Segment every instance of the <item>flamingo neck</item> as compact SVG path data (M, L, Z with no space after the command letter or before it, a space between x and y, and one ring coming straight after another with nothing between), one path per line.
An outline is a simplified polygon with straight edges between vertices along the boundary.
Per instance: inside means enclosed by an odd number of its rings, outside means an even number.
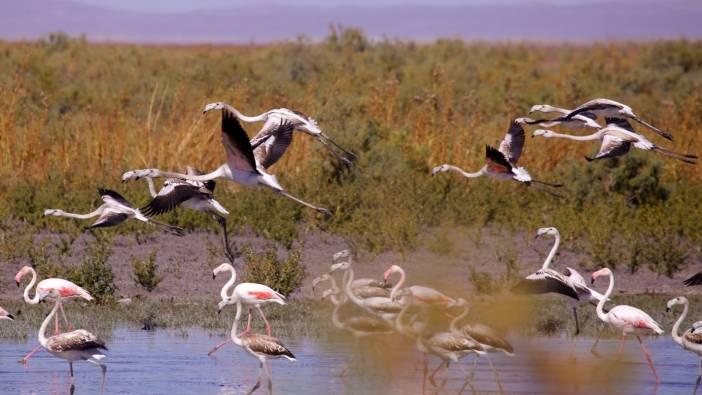
M228 263L225 270L230 271L231 275L230 279L225 283L220 292L220 295L222 299L223 300L227 299L230 295L230 294L229 290L233 287L237 277L236 272L233 266L229 264Z
M268 112L263 113L255 116L248 116L243 114L238 110L232 106L228 104L224 104L224 107L229 111L235 114L237 118L245 122L249 122L249 123L261 121L265 120L268 116Z
M335 307L332 314L332 324L338 329L343 330L345 329L345 325L339 318L339 312L342 305L335 297L336 295L331 296L333 297L332 301L335 305Z
M597 305L596 311L598 316L602 321L608 323L609 321L609 315L604 313L604 305L606 300L609 299L614 287L614 280L613 275L611 272L609 275L609 284L607 290L604 295L602 299L600 299Z
M406 276L404 270L400 267L398 271L400 274L400 280L393 287L390 294L390 299L393 300L396 294L399 290L404 284L406 279Z
M561 138L574 140L579 141L587 141L598 140L602 138L602 133L598 131L598 132L594 133L590 135L580 136L576 135L564 134L552 132L550 137L555 138Z
M485 166L478 171L474 173L470 173L456 166L450 165L446 165L447 169L458 173L467 178L477 178L485 175L487 171L487 167L485 167Z
M330 276L331 288L332 289L334 293L330 296L330 298L332 302L335 306L339 306L344 303L343 302L340 298L336 297L338 296L342 293L341 289L339 289L335 280L333 276ZM342 278L342 285L345 284L348 272L345 272Z
M351 288L351 284L354 278L354 274L353 269L349 267L345 275L347 279L344 287L343 287L347 297L355 304L359 306L363 306L363 300L354 294Z
M148 186L149 192L152 197L156 197L157 195L157 191L155 190L155 186L153 180L150 178L152 177L144 177L145 180Z
M463 304L463 312L459 315L454 318L450 323L449 327L451 332L458 332L458 323L468 315L469 309L467 304Z
M70 212L61 211L59 216L78 219L88 219L97 216L101 214L103 210L101 205L99 208L92 212L86 214L68 213Z
M680 316L672 328L671 333L673 340L680 345L683 346L683 340L679 333L679 328L682 322L685 318L688 312L689 302L685 300L683 310Z
M543 264L542 269L543 270L547 269L550 265L552 261L556 254L560 244L561 239L560 234L556 234L554 243L549 253L549 254Z
M209 173L201 175L194 175L168 171L164 171L159 169L154 169L155 177L164 177L177 178L185 180L205 182L219 178L231 178L231 171L229 171L229 167L226 163Z
M32 276L31 280L25 289L23 295L24 301L29 304L38 304L39 302L39 295L35 290L35 294L34 298L30 298L29 295L30 290L34 287L35 284L37 279L37 275L36 271L32 268L30 267L30 271Z
M61 302L60 295L56 300L54 307L44 320L41 325L38 333L38 341L43 347L47 346L48 339L45 335L45 332L50 322L57 311Z
M397 315L395 318L394 326L395 325L397 331L404 335L409 335L409 332L403 322L404 317L411 305L412 304L407 301L405 301L404 305L401 310Z
M242 308L241 303L237 303L237 310L234 322L231 330L231 334L232 342L236 345L241 347L243 343L242 339L237 334L239 322L241 315Z

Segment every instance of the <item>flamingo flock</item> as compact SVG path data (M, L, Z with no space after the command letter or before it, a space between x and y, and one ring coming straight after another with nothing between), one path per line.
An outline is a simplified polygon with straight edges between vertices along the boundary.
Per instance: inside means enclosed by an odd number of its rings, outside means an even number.
M313 136L343 163L350 167L357 155L339 145L322 131L314 119L300 112L282 108L274 109L249 117L227 103L215 102L204 106L203 114L220 111L221 117L221 141L227 160L214 170L203 173L188 165L183 173L150 168L130 170L123 173L121 182L142 179L146 181L151 200L139 209L116 191L103 188L97 189L103 204L88 214L76 214L57 209L45 209L44 216L84 219L98 218L88 228L104 228L116 226L129 219L134 219L179 236L186 234L182 228L156 221L154 217L181 207L205 213L221 225L224 262L212 270L212 279L229 274L219 293L218 312L230 305L236 305L236 313L228 339L214 346L207 355L212 355L230 342L260 362L258 377L249 394L263 386L269 394L274 386L268 361L274 359L297 360L292 351L277 338L263 310L273 304L286 306L287 297L265 284L238 282L234 263L239 254L230 246L226 217L230 212L214 197L216 180L221 179L275 193L328 217L332 216L332 211L289 194L270 169L285 153L297 132ZM354 351L340 375L345 376L357 360L360 342L377 337L398 336L408 341L423 358L422 393L430 384L436 392L444 389L447 379L436 379L454 364L466 378L460 392L468 387L475 393L472 381L477 363L482 357L488 362L501 394L505 393L499 373L490 359L490 354L499 353L512 356L516 351L504 334L477 320L466 321L471 309L468 300L419 284L411 284L404 269L394 263L375 278L355 278L353 253L345 249L333 255L329 270L312 281L313 291L327 284L321 295L333 305L331 319L333 327L354 337ZM576 141L600 141L600 149L589 161L626 155L632 148L653 152L694 165L698 156L674 151L662 147L635 130L629 121L633 121L664 138L672 141L673 135L646 122L627 105L608 99L594 99L570 110L542 103L531 107L530 113L557 114L551 119L522 117L512 119L498 148L485 144L485 165L473 174L449 163L434 167L430 175L451 171L468 178L487 176L494 179L558 188L564 185L534 179L519 162L525 147L525 127L537 125L532 137L558 138ZM644 311L633 306L621 305L605 308L614 290L614 273L607 267L591 273L591 285L571 266L560 272L552 268L561 242L561 235L555 227L538 228L536 237L553 236L553 245L541 267L515 284L510 292L530 297L551 293L562 295L570 305L575 323L575 336L581 332L578 309L590 304L601 322L621 334L620 353L627 335L635 335L656 383L661 380L641 335L661 335L664 329ZM94 300L89 292L78 285L60 278L48 278L38 282L38 274L34 268L25 265L15 276L17 286L29 274L31 278L23 293L23 299L29 306L51 301L53 307L40 326L37 336L39 345L20 361L26 364L32 355L41 349L69 363L70 394L73 390L73 362L84 361L98 367L102 373L99 393L104 393L107 367L103 362L107 348L105 342L86 329L74 329L66 317L64 301L75 300L87 303ZM702 377L702 322L696 323L681 335L679 329L688 312L689 300L681 296L668 301L668 310L683 304L683 310L671 333L673 340L684 349L699 355L698 386ZM264 122L260 130L251 140L240 122ZM551 127L595 130L591 135L552 132ZM263 323L266 333L256 333L252 325L254 308ZM593 283L600 278L609 278L605 294L595 291ZM689 286L702 284L701 272L685 281ZM14 320L15 316L0 307L0 320ZM467 369L461 362L470 357L474 358L472 369ZM248 314L245 328L240 331L240 322L245 309ZM156 189L153 178L165 178L160 190ZM54 334L46 338L46 330L54 320ZM439 361L429 372L429 356ZM59 325L59 310L62 316L66 332ZM598 336L591 351L597 355ZM548 189L541 190L554 196L562 197Z

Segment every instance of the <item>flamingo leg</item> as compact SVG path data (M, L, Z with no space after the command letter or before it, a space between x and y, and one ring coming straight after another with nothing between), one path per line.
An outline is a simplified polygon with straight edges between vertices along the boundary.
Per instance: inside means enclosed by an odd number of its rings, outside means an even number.
M578 317L577 311L577 307L573 306L572 309L574 316L576 328L575 332L575 336L578 336L580 332L579 318Z
M428 372L428 358L426 354L424 354L423 363L423 367L422 372L423 370L422 390L422 394L424 395L426 392L426 384ZM701 362L702 364L702 360L701 358Z
M626 334L622 333L619 346L617 355L617 359L621 359L622 357L624 347L624 343L626 338ZM638 336L637 337L638 339Z
M260 386L261 380L261 378L264 374L263 361L261 361L260 364L259 374L256 382L252 388L247 392L247 395L249 395L256 391Z
M598 335L590 351L595 357L600 358L601 356L597 350L596 349L599 342L602 336L604 331L602 327L601 327L598 333Z
M87 362L91 363L100 368L101 370L101 383L100 390L99 394L101 395L104 393L106 378L106 374L107 366L103 364L96 360L92 359L88 359Z
M472 380L474 376L476 368L477 368L478 360L479 357L478 354L475 354L475 358L470 373L470 379Z
M266 360L263 365L266 373L267 385L268 392L267 392L269 395L272 394L272 375L269 367Z
M61 303L60 306L60 310L66 327L69 332L73 330L73 329L72 325L68 322L63 306L63 303Z
M499 374L497 370L494 366L488 354L486 354L486 357L488 361L489 365L492 370L496 380L501 395L505 394L504 393L504 390L502 386Z
M73 381L73 366L72 362L69 361L69 394L73 395L75 388Z
M222 228L223 232L223 241L224 253L227 258L230 262L230 263L234 264L235 256L232 252L229 242L226 222L225 218L217 214L211 214L215 220L219 223Z
M472 380L472 372L469 374L465 369L460 363L457 363L457 364L464 375L465 380L463 385L459 391L460 392L457 393L462 394L465 389L466 386L470 386L472 394L476 395L476 390L472 384L471 382ZM476 355L476 361L477 359L477 353ZM448 368L448 364L447 362L447 366ZM471 376L470 378L468 377Z
M656 382L656 384L660 384L660 379L656 371L651 357L643 342L640 337L641 336L636 336L640 344L645 357L650 368L655 378Z
M251 318L252 320L251 313L251 308L249 308L248 318L247 323L247 325L244 331L241 335L242 336L246 334L250 331L251 325Z
M695 386L693 391L693 395L696 395L701 381L702 379L702 357L701 355L699 359L698 370L698 375Z
M208 352L208 356L210 356L216 352L221 348L232 341L229 339L218 344L212 349Z
M58 315L55 315L54 318L55 324L55 328L54 335L56 335L60 334L58 319Z
M268 336L271 336L271 329L270 325L260 307L261 306L256 306L257 309L259 313L265 324L266 331Z
M19 361L21 363L26 365L31 356L43 348L41 347L43 346L39 345L32 350Z
M435 376L442 367L444 366L445 362L446 361L441 361L434 371L429 375L429 381L434 387L438 387L438 386L434 378Z

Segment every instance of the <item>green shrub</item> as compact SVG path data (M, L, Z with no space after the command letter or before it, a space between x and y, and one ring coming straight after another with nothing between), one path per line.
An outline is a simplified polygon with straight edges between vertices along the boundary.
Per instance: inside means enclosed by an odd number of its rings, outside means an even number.
M144 260L137 258L139 257L132 256L133 278L137 286L141 287L150 292L154 290L159 283L163 280L163 276L157 274L158 267L156 265L157 249L154 248L148 258Z
M291 294L298 289L305 275L305 268L301 258L301 251L298 249L290 251L287 257L283 260L279 259L277 252L275 248L269 248L260 253L255 253L250 246L246 246L243 250L244 259L246 263L246 267L244 273L244 281L258 283L266 285L286 296Z
M79 267L68 270L66 278L85 288L96 300L97 303L107 303L113 301L117 287L114 280L114 274L111 267L108 263L109 258L112 253L110 246L111 243L104 240L98 239L97 242L86 251L82 263Z

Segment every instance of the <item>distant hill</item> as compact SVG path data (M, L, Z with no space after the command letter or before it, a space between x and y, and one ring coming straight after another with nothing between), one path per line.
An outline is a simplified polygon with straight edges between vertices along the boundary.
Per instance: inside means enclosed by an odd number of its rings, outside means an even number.
M554 5L550 4L455 6L436 7L419 5L397 6L325 7L269 5L178 13L151 13L113 10L65 0L24 0L0 2L0 39L35 39L51 32L61 31L71 34L86 34L91 41L158 43L262 43L293 38L301 34L317 39L328 34L331 23L360 28L369 36L412 39L423 41L445 36L469 39L502 40L585 41L612 39L693 38L702 38L702 1L662 1L654 3L642 3Z

